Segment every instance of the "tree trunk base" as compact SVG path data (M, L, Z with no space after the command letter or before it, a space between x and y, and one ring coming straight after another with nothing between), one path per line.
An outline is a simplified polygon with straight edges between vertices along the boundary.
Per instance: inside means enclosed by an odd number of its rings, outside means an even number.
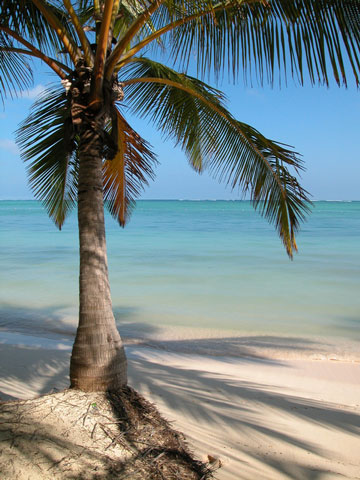
M123 344L115 325L115 320L113 320L114 325L105 324L97 328L93 326L85 327L79 325L73 347L70 364L70 377L71 387L86 392L101 392L114 391L126 387L127 383L127 360Z

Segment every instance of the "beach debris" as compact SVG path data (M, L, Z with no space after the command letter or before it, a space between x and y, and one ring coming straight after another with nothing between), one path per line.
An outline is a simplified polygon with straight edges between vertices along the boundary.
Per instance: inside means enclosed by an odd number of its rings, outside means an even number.
M165 480L208 480L213 477L213 465L197 460L189 450L181 434L174 430L167 421L163 419L155 407L129 386L115 392L101 393L86 393L73 389L46 395L30 400L0 402L1 480L49 480L50 471L52 480L65 480L73 477L79 480L97 480L101 478L121 480Z
M217 457L209 454L207 455L208 461L208 462L211 466L212 470L216 470L222 467L222 463L219 457Z

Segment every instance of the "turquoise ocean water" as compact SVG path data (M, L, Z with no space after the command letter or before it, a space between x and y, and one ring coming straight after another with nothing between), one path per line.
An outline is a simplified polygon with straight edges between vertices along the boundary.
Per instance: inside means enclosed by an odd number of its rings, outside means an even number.
M164 348L220 354L244 354L268 350L283 355L320 352L315 346L320 341L326 354L358 358L360 335L360 202L315 202L313 210L298 236L299 253L290 262L273 228L255 212L248 201L139 201L127 228L121 229L108 215L107 220L108 258L114 310L120 331L128 341L158 344ZM34 201L0 201L0 251L1 263L0 308L0 329L4 339L13 333L60 342L71 342L76 326L78 302L78 239L75 213L68 218L61 232L57 230L40 204Z

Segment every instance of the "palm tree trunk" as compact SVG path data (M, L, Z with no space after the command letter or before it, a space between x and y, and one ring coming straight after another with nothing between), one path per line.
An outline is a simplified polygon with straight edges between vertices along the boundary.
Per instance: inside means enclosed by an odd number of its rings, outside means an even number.
M79 324L72 353L70 368L70 375L71 387L87 391L103 391L114 390L127 384L127 368L124 348L119 334L117 330L113 313L108 275L104 216L102 168L102 141L98 132L88 124L82 130L81 136L80 151L78 193L78 217L80 248L80 280Z

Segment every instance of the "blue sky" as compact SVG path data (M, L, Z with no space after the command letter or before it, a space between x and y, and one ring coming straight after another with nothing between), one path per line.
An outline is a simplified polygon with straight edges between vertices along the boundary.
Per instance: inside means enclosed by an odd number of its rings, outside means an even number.
M289 144L302 154L307 170L302 175L302 184L312 195L314 200L360 200L359 180L360 176L359 140L360 94L351 80L349 89L335 87L327 87L296 86L290 79L287 87L254 86L246 85L241 80L235 85L223 81L218 87L224 91L228 97L228 108L236 118L253 126L269 138ZM205 173L200 176L189 167L185 156L179 148L175 148L171 142L165 142L161 137L148 123L131 118L130 124L145 138L151 143L160 163L155 181L147 188L142 197L146 199L230 199L241 198L240 192L233 192L225 186L212 179ZM14 133L18 125L26 116L29 108L39 92L53 80L53 76L39 71L35 77L34 88L17 100L6 100L4 109L0 109L0 199L29 199L34 198L27 185L25 167L21 161L14 139Z

